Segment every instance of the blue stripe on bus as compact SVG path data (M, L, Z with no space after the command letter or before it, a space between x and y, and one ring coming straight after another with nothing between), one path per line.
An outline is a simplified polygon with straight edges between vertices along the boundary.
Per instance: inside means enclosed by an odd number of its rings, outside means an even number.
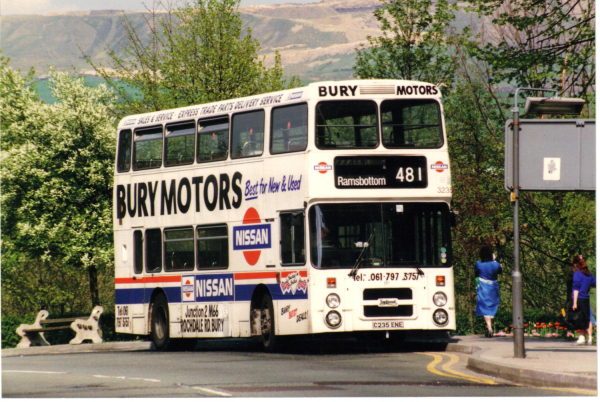
M153 289L149 287L145 293L143 288L135 288L131 289L115 289L115 304L119 305L124 304L138 304L149 303ZM168 302L173 303L180 303L182 300L181 291L181 287L164 287L163 290L166 294Z

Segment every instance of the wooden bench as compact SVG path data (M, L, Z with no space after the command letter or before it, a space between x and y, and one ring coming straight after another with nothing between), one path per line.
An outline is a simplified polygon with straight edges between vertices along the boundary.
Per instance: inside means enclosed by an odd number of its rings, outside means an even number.
M99 329L99 320L104 308L100 306L96 306L89 317L75 317L69 318L47 319L49 315L48 311L43 310L39 312L33 324L22 324L17 328L16 333L22 337L21 341L16 348L26 348L32 346L51 346L44 337L45 332L68 330L69 329L75 331L75 336L68 344L80 344L85 340L89 340L93 343L102 343L102 340Z

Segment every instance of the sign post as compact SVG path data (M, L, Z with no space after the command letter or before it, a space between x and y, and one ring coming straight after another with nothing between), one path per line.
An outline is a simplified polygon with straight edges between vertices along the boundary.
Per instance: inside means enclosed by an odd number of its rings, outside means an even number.
M520 266L519 207L519 190L523 188L520 185L520 138L521 124L519 117L518 96L520 91L551 92L556 95L557 90L549 89L527 88L517 88L514 97L513 120L506 123L507 140L505 144L506 149L505 172L506 177L509 177L509 166L512 166L512 186L508 185L507 188L511 190L511 200L513 204L514 258L514 268L512 276L513 294L514 358L525 358L524 341L523 300L523 284ZM579 114L585 102L581 100L571 99L563 101L559 98L527 98L527 109L534 113L571 114ZM555 179L560 161L549 155L550 159L546 168L551 171L546 176L551 175ZM510 148L508 140L509 132L509 125L512 129L512 165L508 158ZM560 175L558 180L551 180L560 182Z

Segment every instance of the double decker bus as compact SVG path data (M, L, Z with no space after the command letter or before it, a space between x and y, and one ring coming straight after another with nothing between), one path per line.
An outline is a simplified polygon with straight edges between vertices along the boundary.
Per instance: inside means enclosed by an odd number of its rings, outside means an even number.
M149 336L158 350L192 347L199 338L254 337L267 351L274 351L281 338L288 335L354 333L400 342L407 330L455 330L455 309L450 226L451 178L440 91L436 86L423 82L396 80L352 80L309 84L305 87L272 93L126 117L119 123L114 181L114 212L116 332Z

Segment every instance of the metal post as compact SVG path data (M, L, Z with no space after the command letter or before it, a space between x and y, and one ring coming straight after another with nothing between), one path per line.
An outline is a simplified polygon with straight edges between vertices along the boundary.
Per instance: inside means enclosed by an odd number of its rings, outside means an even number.
M515 107L513 110L513 197L514 206L513 219L514 243L514 268L512 276L513 312L514 358L525 358L524 347L523 303L523 290L522 275L520 271L519 240L519 139L519 109L517 104L518 92L518 88L515 94Z
M524 339L523 300L523 284L522 275L520 269L520 261L519 212L519 131L519 118L518 95L520 90L531 91L551 92L558 93L554 90L531 88L517 88L514 96L513 123L513 192L511 196L514 203L513 221L514 239L514 270L512 276L513 318L513 326L514 358L525 358Z

